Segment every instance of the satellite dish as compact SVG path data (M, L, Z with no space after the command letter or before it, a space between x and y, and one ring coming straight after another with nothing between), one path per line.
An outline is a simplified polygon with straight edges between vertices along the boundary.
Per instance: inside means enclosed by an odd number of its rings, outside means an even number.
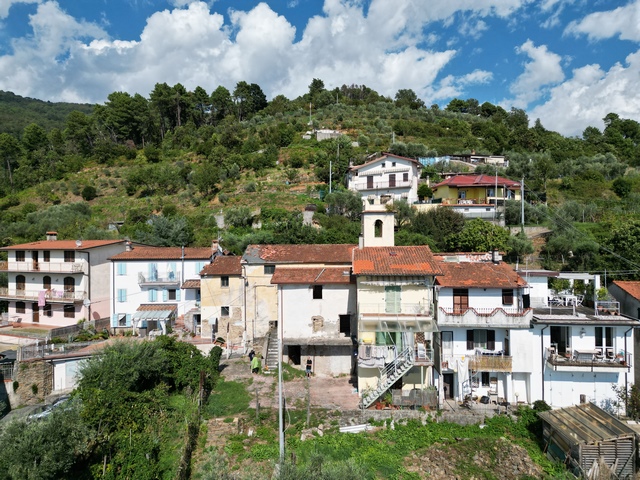
M91 305L91 300L89 299L84 299L83 302L83 306L87 308Z
M79 238L77 241L76 239L75 245L76 243L76 247L80 247L82 244L82 242Z

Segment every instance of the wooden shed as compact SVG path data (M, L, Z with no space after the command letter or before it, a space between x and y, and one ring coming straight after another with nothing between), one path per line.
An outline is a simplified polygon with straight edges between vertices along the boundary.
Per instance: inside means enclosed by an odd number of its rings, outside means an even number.
M596 477L600 459L606 464L619 479L633 478L636 470L637 442L634 430L592 403L538 413L543 422L543 433L547 455L552 459L564 462L576 476L589 479Z

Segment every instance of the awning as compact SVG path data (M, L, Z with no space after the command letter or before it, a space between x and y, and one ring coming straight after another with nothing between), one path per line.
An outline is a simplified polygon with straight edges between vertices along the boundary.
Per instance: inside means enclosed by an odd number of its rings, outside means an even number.
M176 305L168 305L142 305L138 307L137 311L133 314L132 319L133 324L139 328L146 328L148 321L167 321L175 316L177 309Z

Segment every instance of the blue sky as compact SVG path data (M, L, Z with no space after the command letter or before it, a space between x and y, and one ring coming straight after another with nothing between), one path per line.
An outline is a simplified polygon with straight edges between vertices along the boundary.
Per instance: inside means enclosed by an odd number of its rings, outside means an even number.
M392 99L399 89L412 89L429 105L436 103L443 107L455 97L526 109L532 122L538 117L546 128L579 137L586 126L603 127L602 117L611 112L640 121L640 0L277 0L261 2L250 0L221 0L204 2L191 0L0 0L0 89L43 100L102 103L110 92L123 91L148 96L156 82L181 83L190 90L199 85L209 92L222 85L232 90L240 80L259 84L269 99L280 93L292 99L306 92L313 78L320 78L328 89L347 84L363 84Z

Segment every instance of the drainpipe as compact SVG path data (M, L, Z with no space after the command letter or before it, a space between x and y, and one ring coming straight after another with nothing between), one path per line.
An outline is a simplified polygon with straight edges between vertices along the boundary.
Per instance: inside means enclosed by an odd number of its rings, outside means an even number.
M545 401L545 388L544 367L545 362L544 353L544 335L543 337L544 332L548 327L549 329L549 325L546 325L541 331L541 363L542 369L541 373L542 383L542 401Z
M628 366L625 372L625 416L627 411L628 405L628 394L627 396L628 388L628 376L629 368ZM625 357L628 353L627 348L627 334L634 329L631 326L624 334L624 341Z
M246 275L246 266L242 264L242 272L241 279L243 286L243 314L244 330L246 335L247 329L247 291L248 281ZM253 336L251 341L253 345Z

